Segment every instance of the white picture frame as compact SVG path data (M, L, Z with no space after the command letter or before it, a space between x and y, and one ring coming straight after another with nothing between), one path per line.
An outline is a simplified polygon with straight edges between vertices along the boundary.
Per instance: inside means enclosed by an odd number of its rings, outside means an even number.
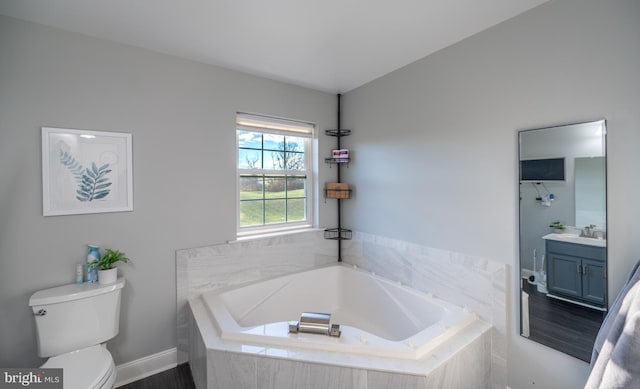
M132 144L132 134L47 127L42 127L42 173L43 195L43 216L50 216L133 211Z

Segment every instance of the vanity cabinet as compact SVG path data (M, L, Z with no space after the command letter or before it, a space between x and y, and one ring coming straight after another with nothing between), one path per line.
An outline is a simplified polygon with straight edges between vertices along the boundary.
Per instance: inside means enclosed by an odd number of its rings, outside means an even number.
M607 288L606 277L606 247L601 247L550 240L546 240L546 259L547 283L549 294L553 296L601 308L606 307L606 292Z

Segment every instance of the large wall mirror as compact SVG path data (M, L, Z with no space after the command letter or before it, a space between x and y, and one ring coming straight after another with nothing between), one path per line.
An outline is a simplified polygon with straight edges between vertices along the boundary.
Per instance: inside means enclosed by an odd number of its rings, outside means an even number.
M520 197L520 230L521 314L521 335L585 361L589 361L594 341L607 310L607 249L606 184L606 121L598 121L519 131Z

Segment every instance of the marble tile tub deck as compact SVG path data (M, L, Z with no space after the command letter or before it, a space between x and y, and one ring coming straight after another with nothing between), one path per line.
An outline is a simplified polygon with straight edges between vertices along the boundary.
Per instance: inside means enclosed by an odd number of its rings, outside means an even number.
M197 388L225 388L230 387L242 389L291 388L343 388L364 389L398 387L405 389L420 389L441 387L452 388L486 388L490 386L491 358L490 353L491 341L489 324L480 320L456 335L454 339L438 347L420 360L407 360L344 354L314 350L291 349L242 344L221 339L209 316L209 312L200 297L189 301L189 331L191 336L189 358Z
M324 364L321 358L313 362L297 360L272 349L236 348L207 349L206 346L221 345L208 339L207 345L195 325L188 301L198 297L203 291L277 276L328 265L336 261L336 241L324 240L321 229L299 233L176 251L177 280L178 338L179 362L190 361L196 382L204 383L214 373L201 357L210 355L210 360L232 356L251 365L255 364L257 374L270 374L272 368L304 367L294 376L303 381L321 371L309 366L324 366L332 372L327 377L342 376L347 381L353 379L353 385L335 387L376 388L372 381L379 382L420 382L419 387L444 387L433 384L438 374L424 375L424 366L400 375L386 376L389 372L384 369L371 369L371 360L364 365L350 363L348 358L340 361L341 366ZM433 248L379 236L355 232L352 240L343 242L343 261L421 291L433 294L457 305L467 307L478 315L491 328L479 330L483 334L475 339L466 339L467 345L450 360L455 361L467 355L479 356L474 350L482 349L483 355L488 355L490 376L486 386L478 377L485 375L473 373L477 367L470 361L466 362L462 371L456 369L454 365L433 363L429 369L441 370L478 381L466 387L481 388L504 388L506 384L506 291L508 268L505 264L484 258ZM362 386L362 382L367 382L368 376L369 386ZM336 361L335 355L331 353L331 360ZM264 358L273 358L269 363ZM236 375L242 373L232 369ZM249 376L253 377L252 367ZM194 352L201 347L200 353Z

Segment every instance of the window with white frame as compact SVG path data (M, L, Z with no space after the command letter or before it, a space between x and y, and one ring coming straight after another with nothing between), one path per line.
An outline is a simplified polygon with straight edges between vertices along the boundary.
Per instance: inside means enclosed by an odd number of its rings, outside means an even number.
M242 234L263 232L280 229L311 226L312 222L312 190L313 186L312 161L312 141L314 126L310 124L255 115L239 113L236 119L238 187L238 234Z

